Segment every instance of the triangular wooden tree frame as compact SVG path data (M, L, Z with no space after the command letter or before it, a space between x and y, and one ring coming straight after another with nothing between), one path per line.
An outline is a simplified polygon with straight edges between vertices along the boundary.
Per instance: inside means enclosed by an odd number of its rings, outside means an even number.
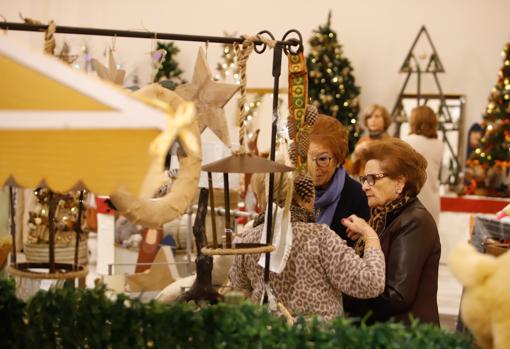
M445 73L444 67L440 59L436 49L428 32L425 26L422 26L419 31L401 67L399 73L419 72L411 68L412 66L411 61L415 61L418 67L419 71L423 72L434 73ZM432 54L430 56L425 69L420 69L420 65L418 61L414 52L415 49L422 36L424 36L428 42L432 50Z
M395 125L394 136L400 137L400 130L402 123L406 122L408 117L404 109L403 100L406 94L406 88L412 75L416 75L417 82L415 95L417 100L417 105L426 105L429 99L422 91L421 85L422 83L422 74L431 74L434 80L437 90L436 98L438 97L440 101L438 113L439 129L443 135L443 141L451 153L456 166L455 177L457 178L460 168L460 163L458 157L458 151L455 151L446 134L451 127L446 127L445 124L452 124L453 120L446 102L446 99L437 74L446 72L440 59L434 44L425 26L422 26L419 31L409 50L399 71L401 73L406 73L407 75L398 96L391 113L392 120ZM422 36L425 36L432 50L432 52L427 62L426 66L422 69L414 51L419 41ZM414 61L414 68L412 63Z

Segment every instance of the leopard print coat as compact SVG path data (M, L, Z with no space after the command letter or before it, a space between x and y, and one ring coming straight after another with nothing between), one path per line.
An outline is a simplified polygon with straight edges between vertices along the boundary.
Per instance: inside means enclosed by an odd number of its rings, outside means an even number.
M385 284L385 267L384 256L381 250L371 248L366 250L363 258L359 257L336 233L323 224L296 222L292 223L293 235L292 249L284 271L280 274L270 273L270 285L277 301L281 302L295 315L319 315L326 319L330 319L343 315L342 298L343 293L359 298L374 298L383 292ZM229 273L229 278L233 287L250 293L252 302L259 302L262 296L264 287L263 278L263 268L258 265L259 255L238 255L235 259ZM253 243L260 241L263 224L244 232L241 237L242 241Z

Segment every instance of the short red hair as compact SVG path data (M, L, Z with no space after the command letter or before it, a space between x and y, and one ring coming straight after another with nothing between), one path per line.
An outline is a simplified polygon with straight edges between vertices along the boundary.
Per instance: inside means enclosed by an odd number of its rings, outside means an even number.
M328 147L335 158L338 164L343 164L348 153L348 131L342 124L342 123L335 118L326 115L320 114L310 134L310 141Z
M383 140L376 140L369 143L367 147L362 152L360 158L363 165L370 160L376 160L380 161L382 169L390 178L395 179L402 175L406 180L406 184L404 188L405 192L412 196L416 196L420 191L427 177L426 171L427 165L427 161L422 155L417 152L407 143L397 138L390 138Z

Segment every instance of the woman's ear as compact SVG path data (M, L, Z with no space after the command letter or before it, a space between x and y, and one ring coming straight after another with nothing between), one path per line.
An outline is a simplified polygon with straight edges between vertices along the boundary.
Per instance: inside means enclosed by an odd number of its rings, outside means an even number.
M400 176L396 178L397 184L396 189L396 191L398 194L402 193L403 190L406 184L406 178L404 176Z

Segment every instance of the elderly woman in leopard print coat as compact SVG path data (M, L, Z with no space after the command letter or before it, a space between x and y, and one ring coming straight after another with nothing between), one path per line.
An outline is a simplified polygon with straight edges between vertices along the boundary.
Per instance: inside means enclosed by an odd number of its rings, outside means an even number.
M326 319L343 316L342 293L358 298L374 298L384 291L385 277L385 264L378 237L375 233L370 232L360 237L365 240L364 257L359 257L352 248L325 224L316 224L313 212L314 199L304 202L296 194L290 209L291 214L292 242L289 254L283 269L279 272L270 271L270 288L277 301L282 303L293 315L319 315ZM229 278L233 287L249 293L252 301L259 304L264 292L264 269L259 262L260 255L237 255L229 273ZM253 228L248 229L240 235L241 242L251 243L260 242L264 225L264 218L262 214L255 220ZM280 193L279 198L285 198L289 180L275 180L275 183L283 183L280 190L275 189L276 193ZM283 200L275 200L281 205ZM254 176L252 183L258 178Z

